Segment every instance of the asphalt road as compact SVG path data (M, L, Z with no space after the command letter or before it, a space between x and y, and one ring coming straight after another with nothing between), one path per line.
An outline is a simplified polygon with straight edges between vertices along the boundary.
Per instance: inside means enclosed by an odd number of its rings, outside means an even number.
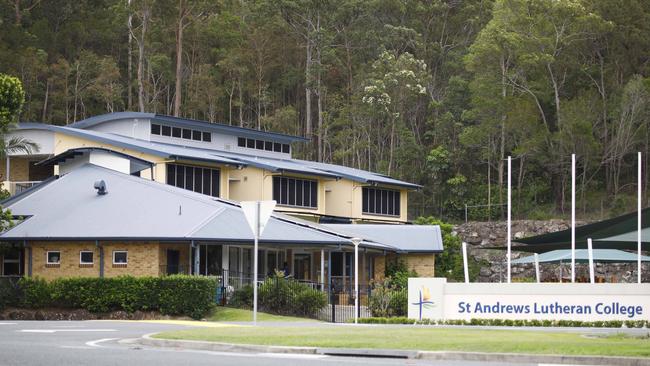
M132 342L145 334L169 330L188 328L188 326L152 323L108 321L0 321L0 365L18 365L22 366L43 365L88 365L97 366L120 365L156 366L167 365L220 365L252 366L279 365L283 366L300 365L421 365L427 364L457 366L462 365L495 366L499 363L469 362L455 362L451 361L434 363L417 360L342 357L312 355L251 354L229 353L145 347Z

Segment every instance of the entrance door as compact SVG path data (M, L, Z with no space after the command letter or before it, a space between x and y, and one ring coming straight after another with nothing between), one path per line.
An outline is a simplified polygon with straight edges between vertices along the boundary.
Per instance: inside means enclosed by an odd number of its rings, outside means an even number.
M179 250L168 249L167 252L167 274L178 274L179 272L180 258L180 254Z
M310 267L311 260L311 254L295 253L294 256L294 278L301 280L310 280L311 266Z

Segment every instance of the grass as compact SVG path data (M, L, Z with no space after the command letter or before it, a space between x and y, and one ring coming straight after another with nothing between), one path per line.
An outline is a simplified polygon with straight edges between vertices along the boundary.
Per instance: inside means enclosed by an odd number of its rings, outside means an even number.
M243 322L247 322L252 321L253 316L250 310L241 309L218 306L213 311L206 319L209 321L220 321ZM279 322L297 322L314 321L313 319L301 318L277 315L266 313L258 312L258 321Z
M586 337L581 334L507 330L461 329L422 327L350 326L311 326L307 327L248 327L197 329L159 333L155 338L213 341L244 344L353 348L404 349L432 351L455 351L582 355L621 356L650 357L650 339L620 335L605 337Z

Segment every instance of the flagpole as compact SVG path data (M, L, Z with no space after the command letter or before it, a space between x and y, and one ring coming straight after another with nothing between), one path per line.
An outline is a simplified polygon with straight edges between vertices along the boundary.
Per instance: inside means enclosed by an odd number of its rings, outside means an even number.
M575 281L575 252L576 248L575 233L575 228L576 224L575 219L575 211L576 181L576 155L572 153L572 167L571 196L571 282L574 283Z
M641 235L642 227L642 153L638 151L638 164L637 191L637 208L638 212L637 217L637 276L637 282L640 283L642 282L642 263L641 259L642 241Z
M507 167L508 171L507 180L508 187L507 194L507 283L511 283L511 156L508 156L507 161Z

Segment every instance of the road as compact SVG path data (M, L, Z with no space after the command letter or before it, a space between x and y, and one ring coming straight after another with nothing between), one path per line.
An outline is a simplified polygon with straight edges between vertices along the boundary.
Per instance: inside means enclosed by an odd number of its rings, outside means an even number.
M257 366L276 365L280 366L303 365L423 365L427 364L451 366L469 365L491 366L499 363L445 361L433 363L417 360L339 357L315 355L298 355L235 353L229 353L157 348L141 346L133 341L145 334L169 330L182 329L189 327L182 325L136 322L104 321L0 321L0 365L30 366L35 365L90 365L94 366L125 365L151 366L172 365L213 365Z

